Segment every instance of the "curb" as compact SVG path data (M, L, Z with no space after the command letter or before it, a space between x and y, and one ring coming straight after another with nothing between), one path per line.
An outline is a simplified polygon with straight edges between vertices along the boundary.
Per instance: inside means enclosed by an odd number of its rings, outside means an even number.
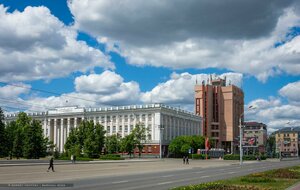
M299 182L295 184L290 187L289 187L285 190L296 190L300 189L300 182Z
M82 164L99 164L116 163L124 163L141 162L156 162L160 160L129 160L115 161L111 161L103 160L105 161L98 160L100 161L96 160L98 161L77 161L75 165ZM27 166L44 165L49 165L49 163L47 162L43 163L25 163L15 164L17 163L9 164L0 164L0 167L5 167L22 166ZM55 162L54 160L54 164L57 165L74 165L73 163L69 162Z

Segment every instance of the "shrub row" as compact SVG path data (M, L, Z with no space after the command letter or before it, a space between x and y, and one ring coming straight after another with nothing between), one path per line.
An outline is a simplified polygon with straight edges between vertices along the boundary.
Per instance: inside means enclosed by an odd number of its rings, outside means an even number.
M102 160L124 160L124 158L123 158L119 155L112 154L108 154L106 155L101 155L99 159Z
M272 178L266 177L242 177L241 180L242 182L253 183L264 183L275 182L276 180Z
M239 154L235 154L231 155L232 154L228 154L224 156L224 160L238 160L240 159L240 155ZM257 156L251 155L244 155L243 158L243 160L257 160ZM258 157L262 160L266 160L266 156L260 156Z
M206 159L206 154L192 154L192 158L195 159ZM207 154L207 158L210 159L210 156L208 155Z
M291 169L285 168L281 169L279 169L273 170L266 172L266 176L275 178L279 178L294 179L299 179L300 177L299 172L295 171Z
M247 190L259 190L261 189L253 186L242 186L230 185L218 183L211 182L213 183L205 183L197 185L189 185L189 186L173 188L172 190L242 190L240 189Z
M93 159L85 157L76 157L76 161L92 161ZM56 159L58 160L71 160L70 157L60 157L58 158Z

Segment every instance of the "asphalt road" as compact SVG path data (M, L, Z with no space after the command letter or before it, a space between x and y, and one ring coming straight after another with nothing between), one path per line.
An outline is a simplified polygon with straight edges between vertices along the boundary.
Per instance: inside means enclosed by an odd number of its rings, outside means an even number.
M2 180L6 175L0 172L0 183L5 185L1 189L53 189L66 190L97 189L106 190L117 189L128 190L141 189L145 190L149 189L168 189L174 187L192 184L195 184L246 175L252 173L264 171L272 169L296 165L300 165L300 160L282 161L281 162L275 161L249 162L241 166L236 162L216 161L216 164L212 161L208 162L204 161L200 162L194 162L192 161L190 165L183 165L180 161L166 160L163 162L132 163L116 164L111 164L93 165L89 169L90 165L78 166L84 168L77 168L77 170L72 170L71 166L64 166L64 171L56 173L57 172L45 174L50 178L45 179L43 176L45 172L41 173L41 178L30 181L42 183L50 185L56 185L71 184L73 187L53 187L49 188L43 187L8 187L4 184L5 180ZM31 178L38 175L37 168L32 173ZM76 175L73 173L68 177L67 171L75 171ZM94 176L92 168L96 171ZM101 170L101 176L99 173Z

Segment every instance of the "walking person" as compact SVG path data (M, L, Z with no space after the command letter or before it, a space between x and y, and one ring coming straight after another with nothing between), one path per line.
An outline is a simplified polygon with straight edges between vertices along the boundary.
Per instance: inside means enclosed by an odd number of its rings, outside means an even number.
M186 160L186 164L189 164L189 159L187 155Z
M186 160L185 156L183 156L183 164L185 164Z
M71 157L71 161L73 165L74 163L74 157L72 153Z
M76 155L73 156L73 159L74 163L73 161L74 165L76 161Z
M50 169L51 168L52 168L52 172L55 172L54 169L53 157L52 156L49 163L49 167L47 171L48 173Z

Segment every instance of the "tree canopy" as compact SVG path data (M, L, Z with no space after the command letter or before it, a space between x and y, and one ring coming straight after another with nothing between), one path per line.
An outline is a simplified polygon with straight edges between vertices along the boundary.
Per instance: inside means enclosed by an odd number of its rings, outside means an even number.
M188 154L189 149L191 149L194 151L193 153L197 151L197 149L203 149L205 145L205 139L203 136L199 136L193 135L195 136L178 136L174 139L171 142L169 146L169 151L175 155L176 156L182 156Z
M98 157L101 153L104 146L105 138L105 133L106 133L102 125L98 124L97 122L96 126L93 121L84 121L86 120L82 121L78 128L75 128L71 129L70 133L65 145L65 149L66 149L68 153L77 155L78 156L82 156L82 152L85 156L90 157Z

